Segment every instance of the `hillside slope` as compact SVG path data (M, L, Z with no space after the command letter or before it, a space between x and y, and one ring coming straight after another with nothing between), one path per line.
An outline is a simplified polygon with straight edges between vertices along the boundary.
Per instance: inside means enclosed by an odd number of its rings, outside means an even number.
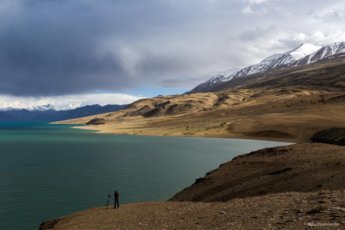
M204 178L198 178L193 185L178 193L170 200L174 201L195 201L210 202L227 201L236 198L246 197L285 192L305 192L321 190L336 190L345 189L345 148L341 146L322 144L314 144L307 143L282 147L262 149L245 155L238 156L231 161L221 165L219 168L206 174Z
M118 112L99 115L61 122L72 124L85 124L96 117L101 120L102 125L88 125L83 128L97 130L103 132L123 134L170 135L186 135L224 137L267 138L283 139L297 141L306 141L315 133L325 129L345 126L345 92L330 92L322 90L314 90L299 88L283 88L285 89L263 90L256 89L231 91L219 93L209 93L194 95L182 95L172 99L168 97L144 100L134 104L127 109ZM163 103L172 104L161 107Z

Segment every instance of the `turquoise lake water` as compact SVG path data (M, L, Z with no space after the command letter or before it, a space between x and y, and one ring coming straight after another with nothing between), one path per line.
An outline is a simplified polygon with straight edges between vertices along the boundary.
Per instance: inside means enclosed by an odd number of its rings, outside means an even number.
M0 229L37 229L42 221L51 219L92 207L105 205L107 201L107 195L116 189L121 193L121 203L166 200L182 189L192 184L195 180L214 168L238 155L262 148L288 144L278 142L246 140L201 138L179 137L158 137L98 134L88 131L73 129L67 125L54 125L34 123L0 123Z

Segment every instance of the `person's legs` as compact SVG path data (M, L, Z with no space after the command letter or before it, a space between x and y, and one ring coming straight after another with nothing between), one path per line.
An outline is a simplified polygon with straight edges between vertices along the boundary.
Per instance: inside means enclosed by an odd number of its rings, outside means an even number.
M120 205L119 206L119 201L120 200L116 199L116 205L118 209Z

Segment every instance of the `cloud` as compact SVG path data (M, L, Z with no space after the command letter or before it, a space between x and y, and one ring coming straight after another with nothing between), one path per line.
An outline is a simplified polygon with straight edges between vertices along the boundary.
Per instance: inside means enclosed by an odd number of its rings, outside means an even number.
M275 0L245 0L245 4L246 4L242 11L242 13L247 14L262 14L267 13L267 7L266 9L267 3L274 1Z
M80 94L90 94L94 92L121 92L146 87L167 87L188 89L209 78L213 73L234 67L241 67L252 64L273 53L286 51L303 42L329 43L344 38L345 27L340 19L342 13L335 15L334 10L343 3L339 0L289 0L285 1L277 0L192 0L188 1L172 0L166 1L154 0L138 1L112 0L0 0L0 94L17 96L50 97ZM247 7L250 14L243 14Z
M336 21L343 20L345 17L345 4L344 2L340 2L340 3L328 5L328 6L320 10L313 13L312 15L317 19L321 20L321 21L325 20L330 21Z
M19 109L33 109L41 106L45 106L49 105L57 110L61 110L72 109L83 106L97 104L101 105L116 104L128 104L133 102L142 98L142 97L135 96L123 94L117 94L103 93L101 94L93 94L73 95L69 95L50 97L23 97L4 95L0 95L0 109L12 108Z
M253 4L261 4L266 2L270 0L247 0L248 3Z

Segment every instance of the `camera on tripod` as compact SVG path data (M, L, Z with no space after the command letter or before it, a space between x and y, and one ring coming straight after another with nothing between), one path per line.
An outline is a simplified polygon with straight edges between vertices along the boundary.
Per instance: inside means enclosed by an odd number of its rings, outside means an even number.
M108 195L107 204L106 203L106 208L108 208L109 203L112 199L112 197L109 193Z

